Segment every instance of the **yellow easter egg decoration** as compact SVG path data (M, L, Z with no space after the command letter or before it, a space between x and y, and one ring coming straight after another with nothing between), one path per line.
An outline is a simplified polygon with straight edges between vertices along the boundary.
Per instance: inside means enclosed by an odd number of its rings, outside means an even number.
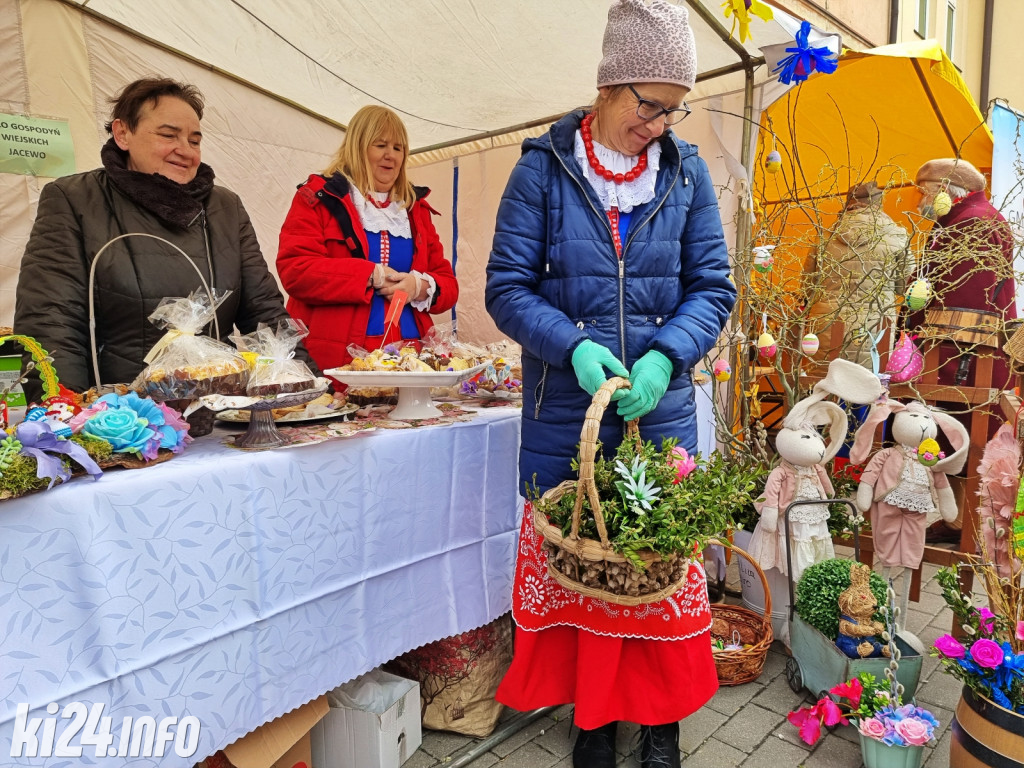
M758 338L757 345L760 356L767 359L773 358L777 352L777 344L773 336L767 332L763 332Z
M728 381L731 377L731 365L725 360L721 360L716 361L713 367L713 375L718 382L723 382Z
M929 281L925 279L917 279L911 285L906 296L908 308L914 311L918 311L924 308L932 298L932 288Z
M919 462L926 466L934 466L943 456L940 451L940 447L937 441L928 437L920 443L917 452Z
M935 195L933 202L933 208L937 216L943 216L949 213L952 207L952 201L950 195L945 191L941 191Z
M767 172L772 173L776 173L781 169L782 161L781 155L777 150L773 150L766 156L764 165Z

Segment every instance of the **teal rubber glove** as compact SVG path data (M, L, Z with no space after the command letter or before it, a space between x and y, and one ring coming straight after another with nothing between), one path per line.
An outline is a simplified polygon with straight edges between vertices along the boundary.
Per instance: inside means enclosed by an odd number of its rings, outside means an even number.
M663 354L655 350L651 350L636 361L629 375L632 387L619 402L617 412L626 421L638 419L652 411L664 395L669 385L673 369L672 362Z
M573 352L571 361L580 385L589 395L593 396L608 378L605 369L609 370L612 375L627 378L629 373L621 361L612 354L610 350L603 346L588 339L580 343ZM612 396L611 400L617 400L624 396L627 390L619 389Z

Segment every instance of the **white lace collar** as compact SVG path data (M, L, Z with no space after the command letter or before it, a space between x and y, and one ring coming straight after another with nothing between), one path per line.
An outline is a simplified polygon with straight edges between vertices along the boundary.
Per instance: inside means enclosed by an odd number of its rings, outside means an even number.
M361 193L354 185L350 184L350 195L364 231L378 233L386 230L391 236L411 238L411 228L407 210L394 201L386 208L382 209L368 203ZM377 201L382 202L387 199L389 193L379 193L375 191L371 193Z
M652 141L647 148L647 167L640 176L633 180L618 184L598 176L589 163L580 131L575 132L574 156L586 179L592 187L605 210L617 207L620 212L627 213L637 206L654 199L657 175L660 165L661 146L659 141ZM608 148L594 140L594 151L601 165L615 173L626 173L636 165L636 157L632 157Z

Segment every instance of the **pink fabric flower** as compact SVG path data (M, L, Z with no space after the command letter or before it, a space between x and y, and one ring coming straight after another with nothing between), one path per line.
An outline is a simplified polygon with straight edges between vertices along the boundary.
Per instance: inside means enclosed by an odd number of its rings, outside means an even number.
M974 642L970 648L970 654L973 660L980 666L993 669L1001 665L1004 659L1003 649L995 642L991 640L982 638Z
M931 740L928 724L916 718L908 718L896 722L894 728L895 732L910 746L921 746L927 743Z
M696 469L696 463L694 459L690 457L685 449L679 446L675 446L672 450L669 456L669 465L675 469L677 474L672 484L677 484L684 478Z
M791 724L798 728L800 737L804 742L810 745L815 744L820 737L821 725L816 709L817 705L812 708L803 708L797 711L791 712L786 716Z
M980 619L979 624L982 630L987 633L992 633L994 626L994 614L990 611L988 607L983 607L978 610Z
M1024 621L1019 621L1016 626L1015 637L1020 640L1024 640Z
M831 727L840 724L846 725L847 721L843 716L839 706L830 698L820 699L817 706L823 722L826 726Z
M68 423L74 433L80 432L86 421L96 414L107 410L107 402L96 402L93 406L83 409L69 420Z
M961 659L966 655L966 651L965 647L949 634L945 634L936 639L933 646L944 656L948 658Z
M860 733L869 738L876 740L881 741L885 734L885 727L883 723L877 719L873 718L864 718L859 721L858 728Z
M829 692L839 697L848 699L851 703L851 708L858 709L863 691L863 686L859 678L855 678L835 686Z

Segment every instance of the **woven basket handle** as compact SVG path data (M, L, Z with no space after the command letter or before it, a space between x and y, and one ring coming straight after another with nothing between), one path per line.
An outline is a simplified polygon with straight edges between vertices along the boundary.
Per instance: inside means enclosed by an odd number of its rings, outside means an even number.
M602 547L611 549L594 479L594 462L596 454L596 446L603 414L610 402L612 394L619 389L632 387L627 378L611 377L596 392L586 414L581 434L580 447L580 464L575 505L573 511L570 539L577 540L584 495L589 499ZM637 420L627 422L627 439L635 439L639 446L640 439Z
M133 232L120 235L109 240L102 246L93 258L90 268L88 284L89 323L90 347L96 390L101 393L103 387L100 376L98 349L96 343L96 324L94 295L95 291L95 275L100 257L114 242L131 237L145 237L160 241L169 246L182 256L189 265L195 270L204 289L211 303L216 340L220 341L219 323L216 310L216 303L214 294L199 268L180 247L160 236L142 232Z

